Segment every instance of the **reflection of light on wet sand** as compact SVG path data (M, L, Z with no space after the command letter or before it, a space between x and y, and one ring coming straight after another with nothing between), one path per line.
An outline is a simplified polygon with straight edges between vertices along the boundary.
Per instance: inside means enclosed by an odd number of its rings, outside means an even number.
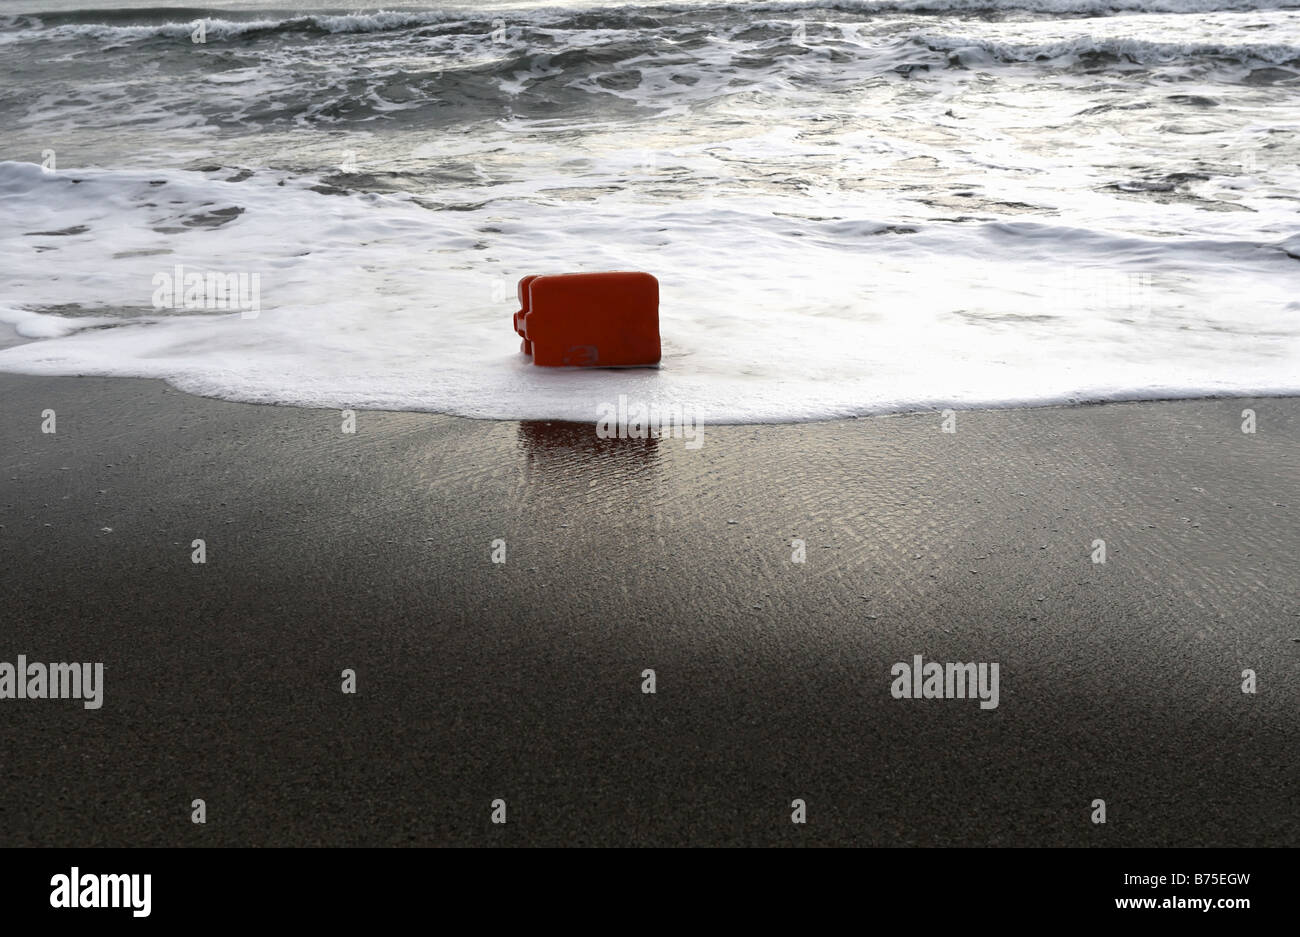
M616 478L629 474L652 476L660 469L660 439L603 438L597 437L595 424L560 421L525 420L518 423L517 446L525 457L525 471L547 481L570 483L595 478Z

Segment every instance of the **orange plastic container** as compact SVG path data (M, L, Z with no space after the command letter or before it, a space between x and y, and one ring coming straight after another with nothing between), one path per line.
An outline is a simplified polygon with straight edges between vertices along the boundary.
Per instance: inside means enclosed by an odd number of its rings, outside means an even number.
M608 272L524 277L519 281L518 296L521 308L513 317L515 330L523 339L521 351L532 356L534 365L557 367L630 367L658 365L661 355L658 322L658 282L652 275L640 272Z

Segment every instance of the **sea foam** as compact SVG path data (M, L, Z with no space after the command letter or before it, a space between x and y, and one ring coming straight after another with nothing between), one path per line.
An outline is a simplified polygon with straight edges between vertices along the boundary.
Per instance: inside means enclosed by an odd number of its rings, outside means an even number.
M311 406L427 410L476 417L594 420L601 406L624 395L711 422L795 421L937 407L1036 405L1088 400L1300 392L1300 306L1294 290L1294 239L1141 236L1075 227L1066 222L1006 219L981 223L894 225L889 218L809 214L807 199L776 195L659 203L611 197L599 211L505 196L468 210L432 211L403 194L321 194L309 180L264 172L234 183L214 172L87 170L46 173L32 164L0 163L0 264L9 272L0 297L0 319L31 340L0 350L0 369L31 374L159 377L186 391L233 400ZM563 371L536 368L520 355L510 321L515 279L525 274L600 269L647 269L661 279L664 358L660 369ZM154 277L177 266L258 274L262 305L257 315L152 307Z

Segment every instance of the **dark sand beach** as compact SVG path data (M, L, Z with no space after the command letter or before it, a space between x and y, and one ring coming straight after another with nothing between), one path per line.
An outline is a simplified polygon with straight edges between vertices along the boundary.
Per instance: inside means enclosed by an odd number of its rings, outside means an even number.
M1283 846L1300 841L1300 483L1300 400L1217 400L958 413L958 433L941 434L936 413L818 423L707 428L700 450L675 441L597 440L592 425L474 421L433 415L359 412L354 436L340 432L340 412L237 404L189 396L156 381L0 376L0 566L3 570L3 660L103 661L106 680L101 710L69 700L0 701L0 845L476 845L639 844ZM999 662L1000 702L893 699L890 667L920 654L927 660ZM792 799L806 799L808 824L790 823ZM489 822L494 798L508 802L508 823ZM807 541L807 563L791 563L791 538ZM340 692L343 669L356 670L358 694ZM42 410L57 411L57 434L41 433ZM1094 798L1107 801L1106 825L1090 822ZM207 824L191 823L193 799L207 801ZM1240 432L1245 407L1257 411L1258 432ZM206 540L207 563L191 563L193 539ZM1256 695L1240 691L1246 668L1259 675ZM657 693L640 692L644 669L656 670ZM507 562L490 562L495 538L507 541ZM1091 562L1094 540L1106 540L1107 562Z

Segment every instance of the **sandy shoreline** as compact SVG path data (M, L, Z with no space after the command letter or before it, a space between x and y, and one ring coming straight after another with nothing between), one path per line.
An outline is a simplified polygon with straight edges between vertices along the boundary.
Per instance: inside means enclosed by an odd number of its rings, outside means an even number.
M704 445L595 439L591 425L481 422L420 414L358 413L355 435L341 433L339 412L243 405L192 397L153 381L0 376L0 539L5 625L0 660L103 661L104 707L89 712L73 701L0 700L0 746L4 752L0 845L417 844L1295 845L1300 838L1300 521L1300 399L1218 400L959 413L957 434L940 433L937 413L794 425L705 427ZM982 711L976 700L894 700L889 668L920 653L926 660L999 662L999 707ZM807 800L808 825L790 823L791 799ZM489 823L492 799L507 800L508 824ZM1094 797L1107 800L1108 823L1089 822ZM356 670L359 693L340 693L342 669ZM192 799L206 799L208 823L190 823ZM1240 692L1244 668L1258 672L1258 694ZM806 540L807 563L791 563L791 538ZM507 563L490 562L493 539L507 540ZM207 563L191 563L192 539L206 540ZM56 410L57 434L40 433L44 409ZM1257 411L1257 433L1240 432L1244 408ZM641 693L643 669L656 670L657 694ZM1106 564L1090 560L1096 538L1107 541Z

